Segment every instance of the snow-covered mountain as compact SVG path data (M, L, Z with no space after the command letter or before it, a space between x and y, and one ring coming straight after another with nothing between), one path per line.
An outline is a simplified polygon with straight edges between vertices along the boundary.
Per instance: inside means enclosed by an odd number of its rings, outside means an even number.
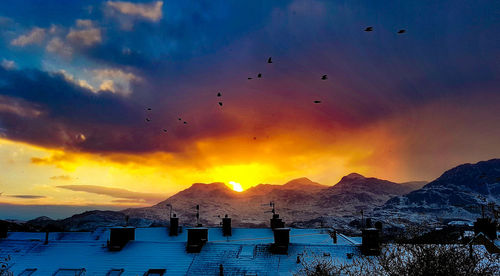
M171 205L174 211L181 219L181 223L190 224L195 224L195 206L200 205L200 214L201 222L208 225L218 225L220 220L217 216L230 215L233 219L233 223L238 226L262 226L267 225L270 217L270 201L275 202L277 211L287 222L298 224L316 219L320 217L354 215L362 209L369 210L384 203L390 198L413 191L411 186L373 178L367 178L354 173L343 178L340 182L333 186L325 186L305 178L301 178L290 181L282 185L262 184L253 187L242 193L235 192L222 183L203 184L197 183L152 207L130 209L122 211L132 217L139 217L154 220L168 220Z
M277 211L289 225L308 227L316 227L323 224L347 229L360 218L360 210L364 210L365 215L394 226L416 223L429 223L457 219L474 220L481 213L480 204L491 203L500 204L500 158L473 164L464 164L449 170L431 183L417 182L396 183L375 178L369 178L353 173L342 178L337 184L330 186L323 185L304 178L295 179L282 185L261 184L240 193L234 191L223 183L213 183L209 184L195 183L190 187L151 207L126 209L120 212L106 211L93 211L75 215L63 220L53 220L43 217L28 222L27 228L33 229L53 225L69 230L90 230L100 226L123 225L128 215L130 225L143 226L167 224L171 206L180 219L181 225L192 225L196 223L195 215L196 211L195 206L200 204L200 222L208 226L219 225L220 217L226 214L232 217L234 226L259 227L268 226L271 215L269 201L275 202Z
M377 208L377 212L382 213L397 213L401 216L411 217L418 213L420 216L417 220L429 216L441 218L453 218L472 219L476 218L481 211L480 205L485 205L489 203L500 204L500 159L493 159L488 161L484 161L474 164L463 164L447 171L435 180L429 183L422 188L401 196L395 197L387 201L381 208Z
M356 173L352 173L342 178L340 182L319 194L318 203L319 206L325 208L329 208L336 205L343 210L351 213L359 211L362 209L371 209L370 207L381 205L394 196L402 195L412 191L412 188L406 185L403 185L392 182L371 177L370 179Z

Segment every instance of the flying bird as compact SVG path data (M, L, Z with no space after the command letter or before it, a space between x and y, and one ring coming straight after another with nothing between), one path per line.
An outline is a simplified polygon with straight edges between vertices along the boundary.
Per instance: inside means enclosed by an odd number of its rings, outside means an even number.
M151 108L147 108L147 110L151 111L152 109Z
M272 63L272 57L269 57L267 61L267 63Z
M259 78L263 77L262 76L262 74L260 73L256 76Z
M178 120L181 121L181 119L182 118L178 117Z
M370 32L373 31L373 27L369 26L370 27L366 27L364 31L366 32Z
M150 122L152 120L148 118L144 119L148 122Z
M183 124L187 124L186 120L185 122L184 120Z
M167 130L165 129L163 129L163 132L167 132Z
M406 30L405 29L401 29L396 33L401 34L402 34L406 32Z
M221 97L221 93L219 91L217 94L217 97Z
M248 80L251 80L253 78L249 77L248 76Z
M317 104L321 103L321 101L319 100L315 100L314 103Z
M320 78L323 80L327 80L328 79L327 75L324 75Z
M223 106L223 103L221 102L217 103L221 106Z

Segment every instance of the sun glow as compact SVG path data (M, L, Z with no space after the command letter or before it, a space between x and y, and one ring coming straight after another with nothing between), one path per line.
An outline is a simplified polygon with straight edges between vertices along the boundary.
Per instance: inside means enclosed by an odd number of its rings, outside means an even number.
M233 181L231 181L228 183L232 185L232 189L237 192L243 192L243 188L242 188L241 184Z

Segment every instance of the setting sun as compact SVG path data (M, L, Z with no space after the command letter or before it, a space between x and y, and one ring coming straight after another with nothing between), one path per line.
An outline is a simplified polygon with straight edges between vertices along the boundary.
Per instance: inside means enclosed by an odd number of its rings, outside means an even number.
M232 189L237 192L243 192L243 189L240 183L237 183L233 181L231 181L228 183L232 185Z

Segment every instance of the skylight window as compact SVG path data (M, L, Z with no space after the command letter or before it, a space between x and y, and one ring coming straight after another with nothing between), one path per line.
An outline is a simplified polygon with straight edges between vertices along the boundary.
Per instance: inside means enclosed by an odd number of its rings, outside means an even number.
M165 274L166 270L167 269L150 269L146 272L145 276L163 276Z
M21 276L29 276L33 274L37 269L35 268L30 268L26 269L18 275Z
M124 271L124 269L112 269L105 275L108 276L118 276L122 275L122 274Z

